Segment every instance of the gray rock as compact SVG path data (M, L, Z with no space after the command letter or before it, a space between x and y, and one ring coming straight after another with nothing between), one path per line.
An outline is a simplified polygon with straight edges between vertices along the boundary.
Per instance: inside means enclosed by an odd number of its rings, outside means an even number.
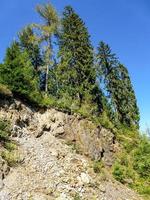
M0 191L4 186L4 184L2 179L0 179Z

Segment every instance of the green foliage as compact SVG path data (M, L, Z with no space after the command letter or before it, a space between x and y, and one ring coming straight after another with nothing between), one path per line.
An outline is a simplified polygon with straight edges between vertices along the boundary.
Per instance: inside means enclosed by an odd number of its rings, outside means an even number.
M9 123L8 122L1 119L0 120L0 142L7 142L9 139L10 132L9 127Z
M114 174L115 179L122 183L124 183L125 175L125 168L122 166L118 164L117 163L114 167L113 172L113 176Z
M89 39L89 34L87 28L82 20L74 11L70 6L67 6L63 14L62 25L62 32L60 35L59 43L60 47L59 55L60 59L60 62L57 69L58 89L59 94L63 96L64 92L67 92L74 99L78 99L80 104L84 101L87 93L91 93L95 86L96 76L96 72L94 68L94 61L93 48Z
M139 144L137 149L135 149L133 154L134 158L134 168L137 172L142 178L149 178L150 180L150 142L146 137L142 137L144 138L141 138L140 144Z
M150 143L149 139L145 136L140 136L137 132L129 130L126 129L127 131L126 135L122 135L122 133L120 134L119 139L121 146L122 144L122 149L117 156L117 159L113 167L112 171L114 178L122 183L127 184L128 184L128 186L145 196L146 199L148 199L150 188L150 158ZM125 127L124 130L125 131Z
M93 164L93 169L95 173L101 173L102 169L104 166L103 162L101 161L94 161Z
M74 197L74 200L81 200L81 198L79 194L77 192Z
M13 42L13 43L10 48L7 49L6 56L3 64L0 69L1 77L1 83L7 85L10 90L15 94L17 94L17 95L28 99L34 102L39 101L41 97L38 90L38 78L34 76L34 70L29 59L28 55L25 51L21 51L19 44L17 42Z
M16 166L16 164L18 164L21 160L20 155L19 157L19 153L18 155L15 151L11 151L5 150L3 151L2 151L1 155L3 159L7 161L8 165L11 167Z
M7 141L6 143L5 141L4 148L7 149L8 151L12 151L16 149L16 144L11 141Z
M8 121L5 121L1 119L0 122L0 143L4 148L5 149L1 152L0 153L0 157L1 155L3 159L6 160L9 166L14 166L14 165L18 159L16 153L15 155L13 151L17 148L16 147L15 143L13 143L10 139L10 123L9 125Z
M49 74L49 70L53 68L52 67L54 64L54 62L52 58L54 57L53 51L52 38L58 34L59 20L57 13L51 4L47 3L48 4L38 5L36 8L37 11L41 18L43 22L42 24L32 24L32 26L34 29L36 43L37 41L40 45L42 50L44 61L44 66L43 68L46 74L45 83L45 88L46 96L48 93L48 88Z
M105 110L104 110L100 116L99 117L95 117L95 121L97 121L97 124L100 124L104 127L108 129L113 130L114 129L114 125L110 120L109 116Z
M138 109L135 95L130 79L127 69L123 65L119 64L112 72L110 77L111 79L111 84L112 98L113 98L115 102L114 102L116 109L119 121L123 124L128 126L129 127L139 127L139 111Z
M97 53L98 62L97 71L98 77L100 80L100 82L103 87L104 93L106 96L108 104L107 103L108 107L112 110L109 113L110 118L113 120L114 124L118 125L118 122L122 124L126 125L129 127L134 127L139 128L139 112L138 108L134 91L131 82L128 72L125 66L124 66L120 64L118 59L115 54L113 54L109 46L103 42L100 42L98 49L98 55Z
M22 49L25 50L28 54L30 60L35 70L39 70L39 66L40 68L43 64L43 60L40 52L40 48L38 42L37 44L36 40L33 30L30 26L28 26L24 28L19 34L19 43Z
M12 93L8 88L6 85L0 84L0 98L2 99L8 97L12 97ZM2 65L1 66L2 68Z

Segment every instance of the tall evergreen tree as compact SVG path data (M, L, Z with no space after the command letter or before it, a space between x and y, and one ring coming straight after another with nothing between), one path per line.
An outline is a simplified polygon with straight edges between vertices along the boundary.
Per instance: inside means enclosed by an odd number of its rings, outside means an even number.
M134 126L138 128L139 126L139 121L140 117L135 94L129 75L127 68L121 64L120 64L114 69L113 76L115 77L112 82L113 99L115 99L116 108L118 113L118 117L120 122L130 127Z
M24 51L25 49L26 51L29 55L29 57L33 66L37 72L38 70L43 64L42 56L40 52L40 48L39 44L36 41L36 40L33 30L30 26L28 26L24 28L19 34L19 41L20 45Z
M39 97L38 84L38 78L34 76L34 71L33 67L31 63L27 52L21 50L18 42L13 42L11 46L7 49L5 58L4 60L4 64L0 66L0 70L1 78L0 80L2 84L7 85L11 91L15 94L28 99L37 100L40 96Z
M72 7L68 6L67 6L63 14L62 25L62 32L60 36L60 40L59 42L60 46L60 50L59 54L60 58L60 63L57 70L57 76L59 80L59 92L61 91L65 92L67 91L69 95L73 98L77 98L81 104L84 99L86 95L91 93L95 86L96 76L96 72L94 66L94 62L93 49L90 41L90 37L87 28L86 28L84 23L80 17L76 14Z
M102 78L102 85L104 85L104 92L106 95L109 104L111 109L110 113L112 118L113 119L120 122L129 127L134 126L138 127L139 125L139 112L137 104L135 95L130 79L127 69L122 65L119 62L115 54L113 54L109 46L103 42L100 42L100 44L98 48L98 72L99 78Z
M99 45L98 47L97 62L98 60L97 67L97 76L100 81L100 86L102 86L102 90L103 90L105 95L107 99L107 105L110 118L112 119L116 118L114 116L115 113L116 115L116 109L115 100L113 97L113 88L112 83L115 78L113 75L114 75L113 71L115 67L117 67L119 62L115 54L113 53L112 52L110 47L102 41Z

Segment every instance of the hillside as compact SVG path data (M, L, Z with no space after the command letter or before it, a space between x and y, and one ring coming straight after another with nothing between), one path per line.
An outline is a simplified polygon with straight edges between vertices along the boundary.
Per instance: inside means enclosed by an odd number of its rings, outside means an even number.
M114 138L114 135L109 131L101 127L97 127L91 122L76 115L69 115L54 109L39 110L35 110L17 100L13 100L12 102L4 100L6 101L1 101L0 114L1 118L9 120L12 125L12 140L16 142L17 147L13 152L13 159L16 158L16 163L11 165L11 168L6 170L6 163L1 159L2 168L1 169L1 178L0 200L27 200L31 199L38 200L47 200L51 199L64 200L77 200L81 199L89 200L93 199L102 200L140 200L141 198L135 193L120 183L114 180L109 172L109 168L113 161L113 156L117 150L118 145ZM106 167L102 167L98 173L95 173L97 168L94 168L94 163L93 159L99 160L102 159Z
M93 46L92 38L84 21L72 6L65 6L62 13L58 13L50 3L35 6L40 19L35 23L31 20L17 35L16 39L7 47L3 61L0 65L0 200L40 200L44 199L69 200L131 200L150 199L150 137L140 132L140 112L134 88L128 69L114 52L109 45L103 41L99 41L97 45Z

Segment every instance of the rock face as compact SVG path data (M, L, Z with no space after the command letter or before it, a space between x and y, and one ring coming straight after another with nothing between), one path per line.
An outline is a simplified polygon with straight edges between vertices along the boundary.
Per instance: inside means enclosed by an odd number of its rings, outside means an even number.
M111 166L113 162L114 146L115 141L114 136L111 132L107 130L102 127L97 127L91 122L85 119L81 119L81 117L74 115L70 115L57 111L53 109L50 109L42 113L37 112L26 106L17 101L16 101L7 108L2 108L0 112L0 116L2 116L6 118L11 119L13 125L12 132L12 136L17 137L22 137L28 134L32 134L37 138L42 136L45 132L49 132L54 136L60 138L65 139L66 143L74 145L77 151L85 155L86 155L95 160L99 160L103 159L104 163L109 166Z
M0 191L2 189L4 185L3 181L4 179L8 174L10 169L7 164L7 162L0 157Z
M8 175L3 176L3 183L0 182L0 200L73 200L77 199L88 200L140 200L140 198L133 192L124 186L108 177L103 178L94 173L92 162L90 158L98 160L103 159L104 163L109 166L112 164L114 151L114 136L112 133L101 127L96 127L93 123L79 117L62 113L52 109L42 112L33 110L17 101L13 102L15 103L0 108L0 117L9 119L13 123L12 131L12 135L19 145L18 150L23 162L16 167L11 169ZM5 163L0 160L1 171L5 171L4 168Z

